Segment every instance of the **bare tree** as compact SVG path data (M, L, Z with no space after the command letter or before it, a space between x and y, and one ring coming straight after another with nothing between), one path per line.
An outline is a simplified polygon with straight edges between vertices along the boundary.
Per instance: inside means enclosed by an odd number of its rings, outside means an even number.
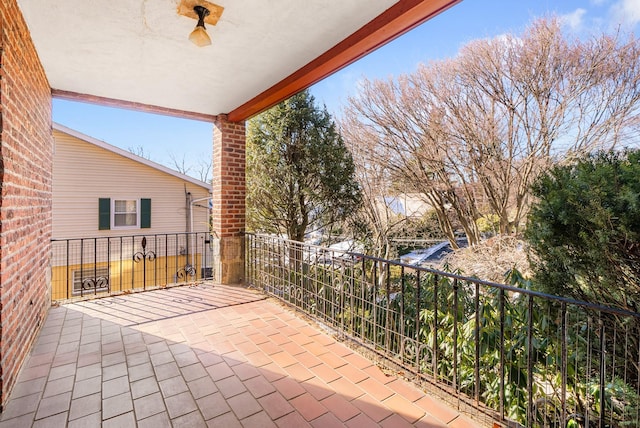
M126 149L131 153L138 156L151 160L151 157L149 153L147 153L142 145L139 145L135 147L131 146Z
M171 167L182 174L188 175L192 168L192 166L188 165L184 154L182 154L182 158L179 159L174 153L170 153L169 156L171 160Z
M529 206L531 182L550 164L588 152L618 146L637 121L640 96L640 44L633 36L604 35L585 41L566 39L557 20L550 18L536 21L520 36L506 35L495 39L474 41L462 49L457 57L421 66L415 73L386 81L366 81L357 97L351 98L345 112L343 127L346 137L358 133L375 143L370 151L370 161L386 165L397 183L425 195L436 210L441 227L454 246L453 224L458 221L472 245L481 238L475 221L485 214L494 214L500 219L500 233L518 233Z

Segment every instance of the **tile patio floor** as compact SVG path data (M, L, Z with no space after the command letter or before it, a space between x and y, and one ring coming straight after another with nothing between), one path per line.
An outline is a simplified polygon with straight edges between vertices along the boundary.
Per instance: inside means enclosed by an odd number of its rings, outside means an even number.
M40 335L23 367L0 420L0 427L205 427L397 427L477 427L474 423L401 379L386 375L374 364L283 306L256 292L239 287L206 284L195 287L181 287L69 304L51 308Z

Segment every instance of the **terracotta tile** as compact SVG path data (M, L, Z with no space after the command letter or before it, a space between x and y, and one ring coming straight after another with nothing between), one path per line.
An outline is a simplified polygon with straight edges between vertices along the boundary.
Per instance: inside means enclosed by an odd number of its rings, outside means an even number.
M363 390L353 382L343 377L329 383L329 387L349 401L351 401L365 394Z
M430 414L436 418L447 424L458 417L458 412L448 406L444 403L437 399L431 397L427 395L416 401L416 405L418 405L422 408L426 410L426 412Z
M247 380L244 383L246 387L249 391L255 398L259 398L266 395L276 391L275 387L272 383L268 382L264 376L260 375Z
M273 382L287 376L286 371L282 368L273 362L266 365L260 367L259 369L261 373L268 381Z
M413 424L413 426L417 428L445 428L449 426L433 416L427 414Z
M247 391L244 385L236 376L231 376L216 382L216 386L217 386L221 394L227 399L234 396Z
M49 372L48 381L50 381L70 376L74 376L76 371L77 367L75 363L72 363L52 368Z
M377 366L371 366L362 370L366 373L372 378L384 384L390 383L398 378L396 377L385 373Z
M137 428L172 428L172 425L167 413L168 412L162 412L144 419L137 421Z
M283 368L285 368L292 365L296 363L297 361L294 357L286 352L282 351L274 354L271 354L270 356L274 362L278 365Z
M35 419L42 419L60 413L68 411L70 406L71 396L71 392L65 393L42 399L39 404Z
M376 422L380 422L390 416L393 412L385 406L378 400L374 399L371 395L366 394L350 402L360 409L365 414Z
M209 395L218 391L218 389L212 379L208 376L193 380L187 383L187 385L193 397L196 399Z
M410 428L414 426L399 415L393 414L384 420L380 422L380 427L389 428L404 428L402 427Z
M262 412L257 413L246 418L242 420L242 424L243 428L276 428L276 425L269 416L266 412L262 411Z
M131 383L130 386L132 398L135 399L158 392L160 390L158 383L156 379L152 377L148 377Z
M260 351L250 354L246 355L247 361L254 366L258 368L273 362L271 358L266 354Z
M339 420L336 416L331 413L327 413L310 422L311 426L317 428L339 428L344 427L343 422Z
M120 377L128 375L128 371L127 364L123 362L124 363L120 363L105 367L103 367L102 372L102 377L103 381L106 381Z
M344 422L354 417L362 411L356 407L344 398L337 394L335 394L321 401L322 404L335 416L341 421Z
M119 416L106 420L104 420L102 424L102 428L115 428L130 427L135 426L135 417L132 411Z
M130 392L125 392L125 393L102 400L102 413L103 419L109 419L113 417L133 411L133 403Z
M359 383L368 378L369 378L369 374L357 367L350 364L346 365L338 368L335 370L351 382L355 383Z
M394 392L378 381L372 378L368 378L358 384L359 387L365 391L375 399L380 401L384 400L388 398L394 394Z
M328 383L333 382L343 376L336 371L336 370L324 364L313 367L311 370L312 372L325 382Z
M101 411L102 401L100 391L91 395L85 396L77 399L73 399L71 402L69 414L69 420L73 420L93 414Z
M398 394L394 394L382 402L393 411L400 415L412 424L426 415L423 408L417 406L410 400Z
M236 415L241 420L262 410L262 408L256 399L247 391L239 394L227 399L228 404Z
M457 418L450 422L449 422L447 426L454 428L480 428L481 425L475 422L464 416L458 416Z
M258 399L258 401L262 407L271 418L273 420L277 419L285 415L294 411L294 409L291 405L288 400L279 393L275 392Z
M299 428L312 427L297 411L288 414L280 418L275 421L276 425L280 428Z
M160 365L161 366L154 367L155 375L158 381L164 380L170 378L180 375L180 371L176 363L172 361L168 363Z
M187 385L182 376L176 376L171 378L159 382L159 386L163 396L166 398L167 397L178 394L188 391Z
M70 420L66 428L90 428L97 427L101 426L102 417L101 412L97 412L74 420Z
M32 428L56 428L66 426L67 422L67 412L57 414L43 419L37 420L33 423Z
M48 397L59 394L72 391L74 384L74 376L70 376L58 379L47 382L44 390L43 397Z
M209 420L217 417L231 411L231 409L224 398L220 393L215 393L196 400L197 404L199 408L202 413L205 420Z
M207 371L213 380L216 381L224 379L233 376L234 374L233 370L225 363L227 362L223 362L216 364L212 365L206 368Z
M42 377L31 380L22 382L21 380L15 385L11 392L10 398L14 399L37 393L42 393L45 387L46 381L46 377Z
M292 378L298 382L301 382L312 378L316 375L310 371L307 367L300 363L296 363L287 367L284 369Z
M347 365L347 362L343 359L336 355L331 353L324 353L326 354L319 355L318 358L330 367L334 369Z
M425 392L420 390L414 385L409 382L402 379L397 379L385 385L397 393L401 395L407 399L411 401L416 401L425 396Z
M290 399L290 403L294 408L298 412L304 417L306 421L311 421L326 413L328 410L314 397L310 393L306 393L291 400Z
M171 421L174 427L200 427L205 425L205 421L203 417L199 411L194 411L192 412L174 419Z
M314 341L303 346L304 348L315 356L320 356L327 353L328 351L324 346L319 343Z
M265 353L267 355L271 356L274 354L282 352L282 348L273 342L269 340L269 341L264 342L257 345L260 349L260 351Z
M215 353L211 352L204 352L206 353L198 354L198 357L202 364L206 367L223 362L223 360L221 356Z
M331 395L335 394L335 391L328 386L325 382L318 378L315 377L301 383L302 386L312 395L318 400L322 400L326 398Z
M118 378L102 382L102 395L103 399L122 394L129 391L129 381L128 376L123 376Z
M344 356L343 359L348 362L349 365L359 369L363 369L372 366L373 362L363 356L359 354L354 352L354 353Z
M229 412L224 414L213 419L207 420L208 427L215 428L243 428L240 422L233 412Z
M368 427L377 426L377 423L370 418L364 413L361 413L356 416L345 423L346 426L350 428L355 428Z
M165 399L165 403L170 418L173 419L191 412L197 409L198 407L196 403L193 399L190 393L186 392L180 394L169 397Z
M275 387L285 398L289 400L296 397L306 393L305 389L299 382L294 379L288 377L284 377L272 383Z
M232 367L232 369L240 380L245 381L252 378L260 375L260 371L252 365L247 363L242 363Z
M19 417L25 415L35 413L41 398L41 393L36 393L15 399L10 399L5 408L0 416L1 420L7 420Z
M128 366L128 374L130 382L137 381L146 378L151 377L155 375L154 370L150 362L149 362L134 366Z

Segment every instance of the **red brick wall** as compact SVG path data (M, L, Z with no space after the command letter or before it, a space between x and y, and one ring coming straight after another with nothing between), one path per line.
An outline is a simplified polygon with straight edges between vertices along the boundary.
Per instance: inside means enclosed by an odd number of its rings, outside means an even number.
M245 230L245 122L236 123L228 121L225 115L219 115L214 123L213 162L213 211L212 215L213 229L221 238L235 236L241 236Z
M0 405L5 403L21 366L50 306L50 285L49 276L51 225L51 183L53 148L50 87L15 0L3 0L0 5L0 254Z

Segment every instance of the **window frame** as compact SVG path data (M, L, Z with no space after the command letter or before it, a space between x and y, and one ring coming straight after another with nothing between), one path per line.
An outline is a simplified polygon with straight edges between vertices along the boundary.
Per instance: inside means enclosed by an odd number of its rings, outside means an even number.
M111 229L115 230L140 229L141 227L141 202L140 198L116 198L112 197L111 200L111 214L110 212ZM120 212L116 213L116 201L123 201L127 202L131 201L135 201L136 205L136 221L135 225L128 225L120 226L116 225L115 219L117 214L130 214L127 212Z

